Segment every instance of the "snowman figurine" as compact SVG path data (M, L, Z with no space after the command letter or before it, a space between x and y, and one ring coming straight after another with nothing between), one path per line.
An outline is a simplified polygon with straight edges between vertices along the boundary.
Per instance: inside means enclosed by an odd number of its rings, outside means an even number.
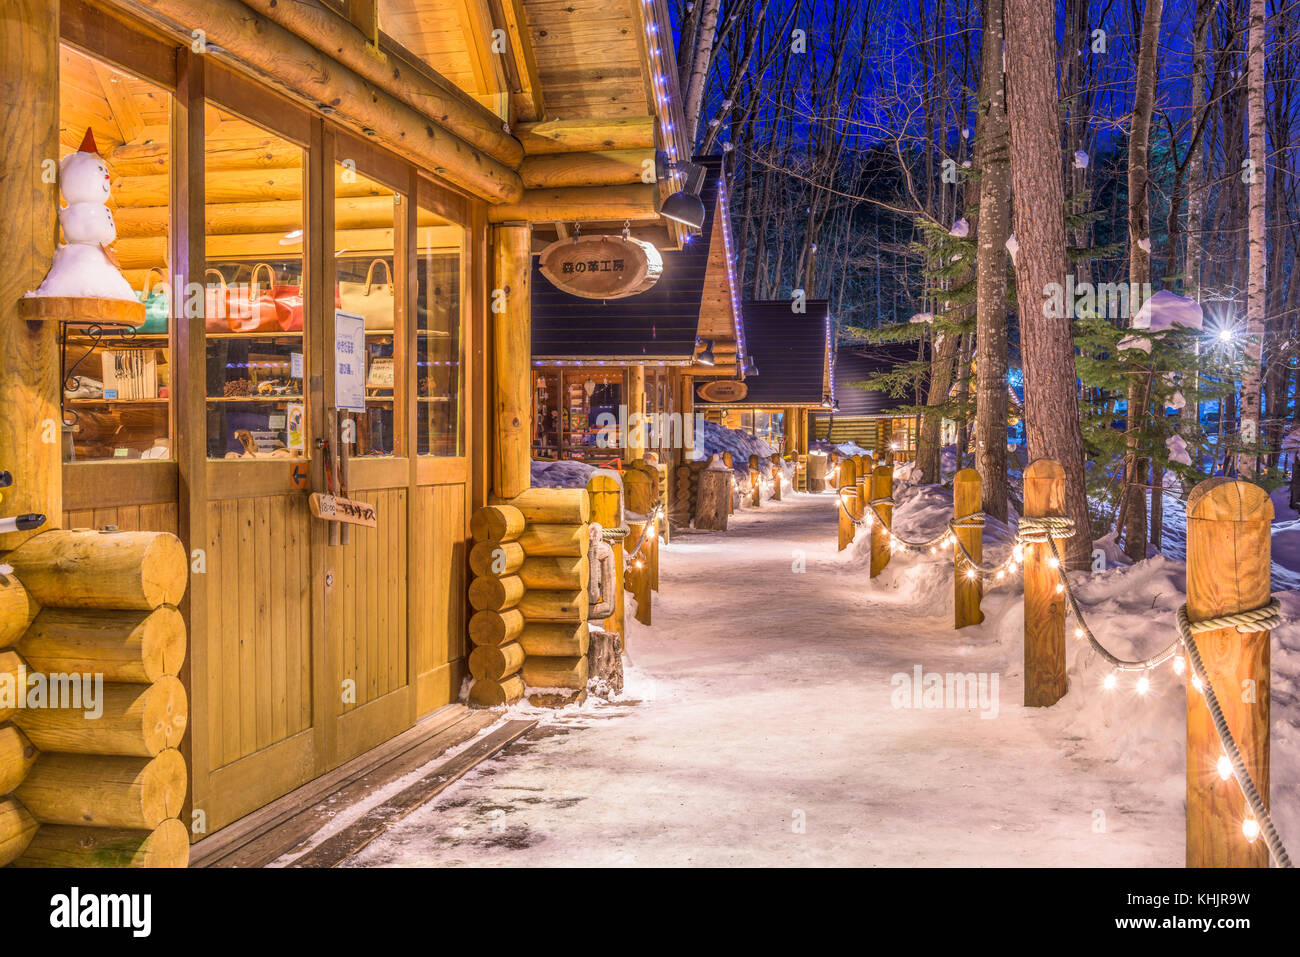
M106 203L110 195L110 176L107 166L98 154L92 132L88 129L79 150L64 157L60 164L60 190L67 205L59 210L59 219L65 242L56 249L50 270L33 296L118 299L136 301L136 295L120 271L116 259L108 249L117 237L113 216Z

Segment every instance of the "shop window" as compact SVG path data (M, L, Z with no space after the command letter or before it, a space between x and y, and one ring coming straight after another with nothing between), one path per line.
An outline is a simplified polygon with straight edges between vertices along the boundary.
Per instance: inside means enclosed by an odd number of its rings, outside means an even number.
M464 456L463 396L464 388L464 348L462 324L462 302L464 229L448 222L422 206L418 211L416 251L416 302L417 450L419 455Z
M336 273L336 308L342 315L361 319L364 338L363 361L357 365L362 407L345 408L343 394L337 396L344 438L352 437L348 452L354 456L391 456L404 451L397 412L405 384L402 308L406 285L395 257L398 206L404 199L391 188L361 174L350 161L335 166L335 217L334 250Z
M167 258L169 227L168 205L171 164L169 133L171 98L168 91L64 45L60 52L60 160L92 143L110 173L110 195L105 204L113 217L117 239L113 247L124 280L146 304L146 323L138 329L71 322L62 327L64 461L171 459L170 283ZM63 242L101 241L106 237L69 233L73 215L64 213Z
M205 195L207 225L205 291L207 453L214 459L305 457L308 437L305 379L306 364L303 195L305 150L234 114L210 104L206 108Z
M532 445L534 458L549 460L558 459L560 454L561 412L559 376L558 371L537 369L533 373L533 430Z
M623 439L619 411L624 402L623 372L579 368L562 372L561 410L562 457L587 460L603 460L620 457Z

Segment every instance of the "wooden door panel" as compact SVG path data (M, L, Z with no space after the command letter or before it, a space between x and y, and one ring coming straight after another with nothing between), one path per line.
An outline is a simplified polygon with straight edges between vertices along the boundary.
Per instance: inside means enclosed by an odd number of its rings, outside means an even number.
M339 623L336 631L340 644L340 712L345 714L409 684L407 645L407 489L352 492L350 496L372 505L377 512L376 528L353 527L349 546L339 546L334 587ZM354 694L344 697L343 681L354 681Z
M464 484L421 486L416 491L416 511L413 547L416 551L414 574L417 585L413 603L414 662L417 679L417 715L426 714L456 699L464 669L465 643L465 607L467 555L465 493Z
M273 495L247 499L230 499L213 502L208 506L207 590L209 713L206 717L211 761L216 769L288 739L311 726L310 552L306 545L310 512L302 495Z

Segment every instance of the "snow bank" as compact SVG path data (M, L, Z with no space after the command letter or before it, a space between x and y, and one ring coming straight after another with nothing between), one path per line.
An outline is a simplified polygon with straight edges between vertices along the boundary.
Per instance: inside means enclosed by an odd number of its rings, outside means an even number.
M597 471L597 467L578 461L551 461L533 460L531 466L531 483L533 487L564 488L585 488L592 474Z
M745 431L729 429L718 424L705 421L701 430L697 430L695 436L695 459L700 460L729 451L733 458L733 469L739 481L748 482L749 472L748 462L751 455L758 455L760 475L770 476L771 456L777 451L762 440Z

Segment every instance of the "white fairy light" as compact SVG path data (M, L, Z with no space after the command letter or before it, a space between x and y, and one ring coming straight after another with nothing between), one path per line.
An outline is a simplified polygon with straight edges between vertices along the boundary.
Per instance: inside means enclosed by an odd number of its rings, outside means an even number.
M1060 594L1064 592L1064 585L1058 582L1055 587L1056 594Z
M1172 659L1172 666L1175 673L1181 676L1185 670L1185 660L1180 654Z
M1054 570L1059 569L1060 565L1059 559L1054 556L1048 559L1048 564L1050 568Z
M1148 677L1145 674L1138 679L1136 689L1139 695L1145 695L1150 687L1150 682Z
M1117 676L1112 672L1106 676L1103 682L1103 687L1107 690L1113 690L1117 684Z
M975 569L969 569L967 572L967 578L973 580L977 577L977 573Z
M1221 779L1226 781L1233 775L1231 762L1226 754L1220 756L1216 765L1218 773Z
M1258 821L1253 818L1247 818L1243 820L1242 829L1243 833L1249 842L1253 843L1259 836L1260 832Z
M1013 564L1017 562L1022 562L1024 559L1024 547L1018 543L1013 549Z
M1080 627L1076 627L1074 631L1074 636L1078 639L1084 639L1084 630Z

